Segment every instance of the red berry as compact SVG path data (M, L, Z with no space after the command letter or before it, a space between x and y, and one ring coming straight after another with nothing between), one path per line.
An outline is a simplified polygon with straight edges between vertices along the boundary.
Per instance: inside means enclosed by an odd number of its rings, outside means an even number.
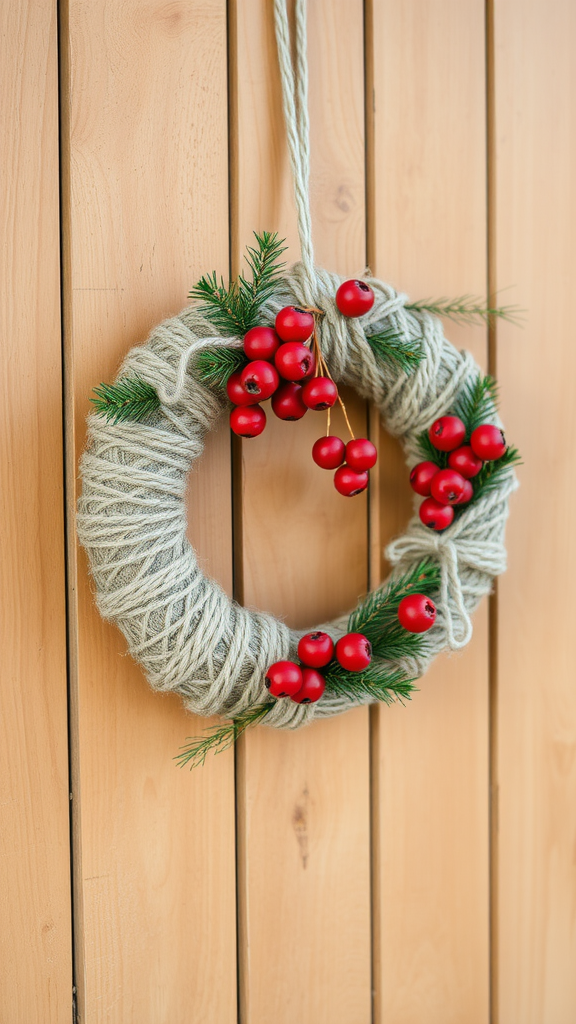
M228 380L226 387L228 398L236 405L252 405L258 403L258 396L249 394L242 385L241 378L241 370L231 374Z
M465 489L465 479L456 471L448 468L439 470L432 480L431 489L431 495L438 503L451 505L458 503Z
M256 396L258 401L263 401L270 397L278 387L279 382L279 378L277 370L271 363L259 359L251 362L241 371L241 383L245 390L250 394Z
M280 310L276 317L275 323L276 331L283 342L304 342L312 335L314 328L314 318L312 314L298 307L288 306Z
M265 680L265 684L271 695L278 698L289 696L293 696L301 688L303 681L302 670L296 663L286 660L282 660L271 665L266 674Z
M287 380L294 381L300 381L315 371L315 359L313 353L304 345L300 342L288 342L280 346L275 355L275 364L280 376Z
M425 461L415 465L410 474L410 484L413 490L418 494L425 497L429 496L431 492L431 486L432 480L439 470L439 466L430 461Z
M473 495L473 486L469 480L465 480L465 486L461 496L458 501L453 504L459 505L467 503L472 499Z
M346 463L354 470L358 472L371 469L375 464L377 460L377 451L375 446L370 440L362 438L357 438L349 441L346 446Z
M251 360L272 360L281 342L279 336L272 328L263 326L256 326L248 331L244 337L244 351L247 357Z
M305 634L300 640L298 646L298 656L305 665L315 668L319 668L325 666L332 659L334 651L334 644L331 637L326 633L319 631Z
M349 633L338 640L335 650L337 660L344 669L355 672L363 671L370 663L372 655L372 648L370 643L366 637L360 633Z
M297 703L313 703L318 701L324 692L325 688L325 680L321 673L315 669L305 667L302 672L303 680L303 684L299 691L290 698Z
M466 432L465 426L461 419L455 416L442 416L433 423L428 432L430 441L437 450L448 452L454 450L462 444L465 438Z
M448 465L453 469L457 471L466 479L470 479L476 476L482 467L483 463L481 459L476 456L470 445L466 445L453 450L448 457Z
M426 595L414 593L403 598L398 607L398 618L403 628L412 633L423 633L432 627L436 618L436 608L434 604Z
M283 420L293 421L301 419L305 415L308 410L302 399L302 389L301 385L296 383L286 382L281 385L272 397L271 403L273 411L277 417Z
M348 465L344 465L335 471L334 480L334 484L338 492L345 496L353 496L360 493L366 489L368 485L368 471L358 472L352 469Z
M490 461L498 459L503 456L507 449L507 446L503 432L499 427L489 424L482 424L475 429L471 436L470 443L473 450L476 455L483 460Z
M302 400L307 407L315 411L320 411L333 406L338 398L338 391L336 386L330 378L318 376L309 380L304 384L302 392Z
M347 317L359 317L364 315L372 308L374 301L374 293L371 287L365 281L353 279L343 282L338 289L336 295L336 304L341 314Z
M442 504L431 497L426 497L420 506L419 513L420 519L424 525L437 531L445 530L452 522L454 517L454 511L451 505Z
M266 423L266 415L263 409L258 405L243 407L237 407L233 409L230 415L230 427L237 435L247 438L258 436L264 430Z
M335 436L323 436L314 443L312 451L312 456L315 463L320 467L326 469L336 469L343 463L345 456L345 446L343 441L339 438Z

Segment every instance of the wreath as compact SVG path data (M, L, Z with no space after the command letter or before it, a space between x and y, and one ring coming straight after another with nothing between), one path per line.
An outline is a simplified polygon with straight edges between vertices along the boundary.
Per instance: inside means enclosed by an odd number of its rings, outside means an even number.
M468 352L459 352L445 339L440 318L513 317L512 308L491 308L472 298L416 302L367 274L350 282L314 266L308 200L308 131L306 105L305 8L297 4L296 80L292 66L285 3L275 0L275 16L288 138L295 182L302 260L286 272L283 242L273 233L257 234L247 253L247 270L228 286L214 273L204 276L191 291L192 305L154 329L145 343L130 350L114 383L96 387L82 466L77 530L88 557L100 614L119 625L154 690L178 693L194 714L225 716L229 721L187 744L179 756L180 764L201 764L209 750L224 750L248 727L259 723L292 728L364 703L409 699L416 682L439 651L465 647L472 634L471 614L506 565L504 531L519 453L506 444L498 416L496 382L482 373ZM271 413L285 420L326 413L326 427L312 450L316 465L333 472L336 489L349 498L364 490L378 453L368 438L336 438L331 432L330 409L341 400L340 384L347 384L378 407L387 430L402 441L416 499L422 499L404 534L385 549L393 570L390 579L371 593L348 616L308 631L293 631L273 616L241 607L201 571L186 532L185 488L190 467L202 452L205 435L232 401L231 428L242 437L256 437L266 425L263 401L271 400Z

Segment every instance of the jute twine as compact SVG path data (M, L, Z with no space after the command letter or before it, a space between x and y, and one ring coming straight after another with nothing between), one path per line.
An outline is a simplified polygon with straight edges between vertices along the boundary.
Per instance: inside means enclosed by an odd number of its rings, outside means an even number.
M300 635L272 616L239 606L199 570L196 555L186 536L185 489L190 468L203 450L204 439L225 407L222 399L195 379L195 359L202 349L223 346L241 348L242 339L221 337L193 308L155 327L146 343L129 351L118 378L137 375L156 388L162 407L144 422L107 423L102 415L90 415L87 447L81 461L82 493L78 506L78 533L88 554L98 607L103 617L117 623L154 690L179 693L188 709L199 714L233 716L268 697L263 678L269 665L282 658L294 658ZM324 310L320 331L321 347L335 381L348 384L379 408L388 431L402 440L409 468L419 461L417 435L452 407L461 389L480 372L469 352L458 352L444 337L440 322L426 313L406 310L406 297L378 279L365 276L376 296L370 315L357 319L342 318L333 300L342 278L314 266L308 194L309 164L305 0L297 0L295 62L292 66L285 0L275 0L275 17L288 139L294 178L302 256L261 311L263 322L269 324L284 305L312 306ZM414 515L404 534L385 550L391 565L403 571L427 556L436 560L442 572L437 622L428 635L429 656L400 663L411 678L420 677L433 657L446 647L457 651L468 643L472 634L471 613L506 566L504 535L509 496L517 484L511 470L497 488L475 501L442 534L428 530ZM408 342L419 338L425 357L411 376L377 360L365 336L386 327ZM279 700L265 721L272 726L293 727L349 709L353 701L326 695L313 706ZM346 618L322 626L336 639L346 631Z

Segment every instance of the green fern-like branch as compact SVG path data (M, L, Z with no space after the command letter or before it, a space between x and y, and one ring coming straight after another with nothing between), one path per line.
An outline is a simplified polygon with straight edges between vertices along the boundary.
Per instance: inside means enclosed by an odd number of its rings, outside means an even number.
M376 356L383 361L395 363L405 374L412 374L424 357L423 349L419 340L415 340L408 342L391 329L367 336L367 340Z
M498 487L504 478L514 466L522 465L519 451L513 447L509 447L501 458L484 464L478 475L471 481L474 491L473 501ZM468 506L461 506L455 510L463 510Z
M436 299L428 298L406 304L406 309L420 312L424 311L439 317L461 323L470 324L481 322L490 322L497 318L519 326L522 321L524 311L519 307L513 305L501 306L491 306L480 296L466 294L454 299L443 297Z
M229 378L233 373L241 369L247 362L244 352L240 349L219 348L205 350L200 353L195 365L195 374L200 382L210 388L219 390L225 388Z
M273 294L285 265L280 258L286 247L276 233L264 232L260 235L255 233L256 247L248 247L245 258L250 272L250 278L243 273L233 282L226 286L222 277L218 278L215 272L203 276L190 292L189 298L199 301L199 312L222 332L240 336L259 323L259 314L262 304Z
M134 421L141 421L160 407L160 401L156 391L153 386L137 377L121 379L112 385L103 383L93 389L96 397L89 399L95 405L95 411L105 416L108 422L117 423L129 420Z
M225 724L212 727L201 737L189 738L179 754L174 758L181 768L188 765L190 769L203 765L209 752L217 754L231 747L245 730L262 722L275 705L275 701L270 701L263 704L257 705Z
M326 685L326 692L335 696L344 697L352 701L363 700L382 702L389 705L397 701L403 701L410 698L415 689L412 680L408 679L401 669L393 669L381 662L374 660L363 672L348 672L336 662L331 663L325 675Z
M351 613L348 622L349 632L361 632L370 640L375 657L393 661L408 656L418 656L425 653L426 643L424 636L406 631L400 624L398 618L398 607L403 598L412 593L424 593L430 597L434 596L440 585L440 570L438 564L429 559L424 559L405 573L392 577L387 586L374 591Z
M473 431L482 423L490 422L496 416L498 400L498 388L497 383L491 376L478 374L475 379L467 382L462 389L453 407L453 414L459 417L464 423L466 427L466 441L468 441Z

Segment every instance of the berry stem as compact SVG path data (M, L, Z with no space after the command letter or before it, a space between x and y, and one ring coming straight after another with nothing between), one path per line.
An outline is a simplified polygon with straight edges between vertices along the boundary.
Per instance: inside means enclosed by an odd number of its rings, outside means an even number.
M325 359L322 353L318 337L317 328L317 315L325 315L320 311L309 307L306 312L312 312L314 316L314 329L312 338L313 350L316 360L316 367L315 376L319 376L322 371L329 379L333 381L333 379ZM345 405L341 397L338 388L338 401L341 407L349 434L352 440L356 439L347 413ZM330 432L330 409L328 409L328 415L327 436Z

